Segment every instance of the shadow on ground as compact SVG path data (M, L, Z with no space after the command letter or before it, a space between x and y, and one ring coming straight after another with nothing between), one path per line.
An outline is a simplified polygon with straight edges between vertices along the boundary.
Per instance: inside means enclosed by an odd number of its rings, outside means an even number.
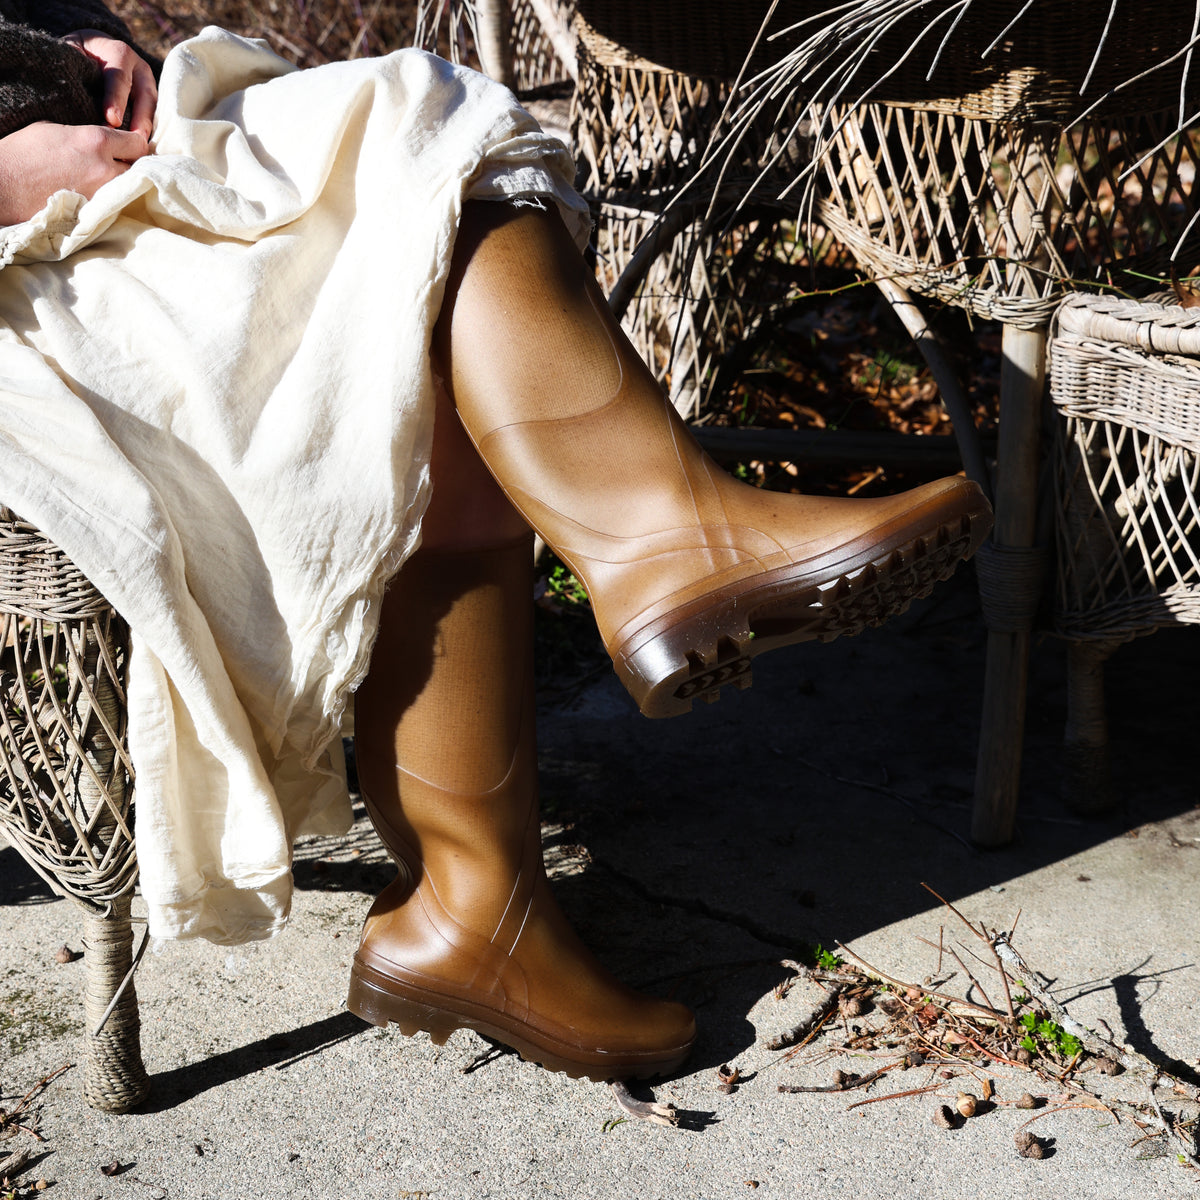
M653 723L638 716L615 682L593 683L564 707L547 698L540 712L544 809L576 849L580 868L555 881L561 899L586 939L631 981L672 993L706 1013L698 1066L720 1064L753 1039L743 1014L781 978L780 957L799 957L816 943L848 942L935 906L925 882L949 900L992 889L1115 838L1138 836L1139 826L1174 817L1200 839L1200 811L1192 748L1193 713L1176 699L1200 659L1200 629L1169 630L1122 647L1107 669L1115 790L1123 806L1104 820L1081 820L1060 800L1066 689L1064 646L1051 636L1040 639L1033 653L1017 838L1009 848L983 851L969 844L970 809L986 642L971 571L965 570L902 618L852 640L790 648L756 663L754 688L678 719ZM1136 983L1151 978L1157 965L1139 953L1129 962L1127 984L1113 980L1129 1037L1143 1053L1155 1052L1148 1034L1139 1041ZM1183 838L1176 851L1200 861L1200 841ZM658 940L644 936L651 924L663 931Z
M561 901L588 944L628 982L683 1000L699 1011L702 1035L689 1072L727 1062L755 1040L746 1014L782 977L781 959L802 957L816 944L848 943L934 906L924 882L952 901L1014 880L1118 837L1136 837L1145 823L1178 818L1176 854L1200 858L1200 819L1192 749L1192 712L1175 699L1200 663L1200 630L1167 631L1121 648L1108 671L1115 788L1124 806L1109 818L1090 822L1074 817L1059 800L1066 689L1064 648L1052 638L1042 639L1033 653L1018 835L1012 847L982 852L967 841L985 644L972 573L967 569L904 617L858 638L782 651L757 664L755 687L673 721L642 719L610 673L596 674L593 654L579 657L579 676L542 691L539 709L542 789L547 854ZM155 1106L166 1108L265 1066L278 1067L363 1031L362 1022L344 1013L155 1077ZM297 848L296 883L303 890L362 895L362 910L395 873L375 835L360 818L348 839L312 839ZM1193 1069L1157 1050L1139 1010L1162 973L1149 948L1131 954L1123 972L1094 986L1113 990L1128 1042L1189 1079ZM0 904L44 904L52 893L10 848L0 851ZM1081 897L1093 882L1080 873Z

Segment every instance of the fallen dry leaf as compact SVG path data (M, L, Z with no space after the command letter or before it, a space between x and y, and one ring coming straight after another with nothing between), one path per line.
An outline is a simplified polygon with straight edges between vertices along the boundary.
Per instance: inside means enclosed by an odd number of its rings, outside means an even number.
M1174 266L1171 267L1170 282L1181 307L1188 308L1200 306L1200 296L1191 288L1180 282L1176 275Z

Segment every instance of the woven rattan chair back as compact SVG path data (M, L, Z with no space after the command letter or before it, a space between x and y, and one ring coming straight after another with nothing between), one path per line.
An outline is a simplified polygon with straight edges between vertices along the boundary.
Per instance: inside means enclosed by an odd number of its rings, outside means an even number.
M85 910L86 1020L88 1043L83 1093L91 1106L125 1112L145 1096L149 1085L140 1057L138 1004L131 980L111 1014L107 1010L131 966L130 897L138 874L132 826L132 775L127 747L124 679L128 647L128 632L108 603L60 550L33 526L0 508L0 831L57 893L72 899Z
M1064 291L1091 283L1145 291L1141 276L1164 276L1173 250L1181 270L1196 263L1200 240L1192 236L1176 247L1196 207L1191 183L1197 167L1197 144L1189 134L1176 134L1177 112L1168 110L1101 119L1086 118L1069 128L1021 125L908 106L872 104L850 109L832 108L826 117L835 129L830 153L822 157L821 197L814 208L820 221L848 244L873 275L896 279L915 292L967 308L980 317L1032 329L1047 325Z
M703 168L723 130L735 83L770 7L766 2L736 5L712 3L644 5L617 0L581 0L574 21L578 76L570 128L580 170L577 182L594 209L599 278L631 338L684 414L699 416L729 376L726 367L795 292L795 265L805 257L805 246L797 239L794 207L778 197L787 179L796 174L803 145L778 146L776 126L766 122L739 141L736 162L717 177ZM775 169L762 176L762 162L773 161Z
M1037 0L1036 7L1002 0L974 0L945 41L917 6L881 37L840 87L846 97L869 95L869 103L842 102L828 85L815 100L822 172L814 181L815 213L875 275L896 278L912 290L1025 329L1046 326L1063 291L1089 281L1137 289L1140 274L1162 275L1172 249L1181 270L1197 261L1198 240L1175 246L1196 208L1191 191L1198 158L1192 137L1176 132L1200 104L1200 87L1186 55L1154 70L1184 46L1196 15L1193 0L1168 0L1152 6L1081 6L1070 0Z

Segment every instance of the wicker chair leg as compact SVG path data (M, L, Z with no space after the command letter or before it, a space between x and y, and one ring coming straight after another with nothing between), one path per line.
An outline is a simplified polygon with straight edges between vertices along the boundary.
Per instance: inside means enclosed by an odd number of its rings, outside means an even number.
M1074 641L1068 645L1068 704L1064 743L1063 799L1067 806L1078 815L1099 816L1116 808L1117 798L1112 784L1104 687L1104 665L1119 643L1112 641Z
M84 1098L92 1107L112 1112L127 1112L146 1097L151 1085L141 1060L140 1023L134 982L131 976L110 1015L108 1010L133 965L130 895L125 894L110 901L108 915L86 914L84 949L87 973L85 999L87 1054L84 1084ZM95 830L105 838L111 837L116 820L107 800L123 799L127 785L121 771L113 772L117 752L102 723L80 714L89 733L86 752L88 768L81 772L76 785L84 809L95 815ZM107 674L99 669L102 658L101 637L94 628L86 634L84 664L93 689L92 703L105 715L108 728L116 728L121 703Z
M132 965L133 934L130 919L130 900L128 896L115 900L109 917L88 915L85 923L84 950L87 974L85 1000L87 1051L83 1092L89 1106L114 1113L128 1112L144 1099L150 1090L150 1082L142 1061L140 1047L140 1021L134 982L130 979L99 1034L95 1033Z
M132 768L127 749L124 678L129 632L101 594L43 533L8 510L0 507L0 829L55 892L80 904L85 923L87 1045L84 1091L88 1104L111 1112L127 1111L145 1097L150 1084L141 1060L136 994L130 982L97 1037L96 1032L132 964L130 902L137 872L132 813Z
M1015 827L1025 726L1029 655L1038 595L1018 585L1010 567L1028 555L1030 568L1035 561L1040 434L1046 345L1046 330L1023 330L1007 324L1003 331L1004 358L1001 379L1001 402L993 541L1010 581L1001 576L992 603L983 592L984 575L980 573L981 593L989 630L971 836L976 843L990 848L1011 842ZM1023 584L1037 578L1035 570L1020 580Z

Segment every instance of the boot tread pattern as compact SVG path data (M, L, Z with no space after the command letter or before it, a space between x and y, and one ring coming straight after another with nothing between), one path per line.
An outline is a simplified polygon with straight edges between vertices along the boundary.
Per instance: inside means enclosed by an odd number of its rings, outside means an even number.
M752 685L751 659L765 650L809 640L828 642L872 628L905 611L914 600L929 595L936 583L949 577L961 561L971 556L980 537L978 514L964 513L854 569L807 588L784 589L758 602L744 596L738 604L729 604L726 616L686 622L665 636L679 651L679 666L668 675L654 682L639 674L635 665L618 660L616 668L646 716L669 717L689 711L695 699L713 703L726 683L742 690ZM725 630L713 629L724 622Z
M384 1028L393 1024L408 1038L424 1031L435 1046L442 1046L457 1029L471 1029L487 1039L510 1047L524 1060L575 1079L602 1081L613 1078L645 1079L673 1072L681 1065L691 1048L690 1044L677 1048L664 1060L635 1063L614 1061L601 1067L572 1060L564 1055L559 1055L520 1036L515 1028L509 1028L480 1016L420 1002L398 993L395 980L386 986L372 980L370 968L364 968L356 958L352 969L347 1008L371 1025Z

